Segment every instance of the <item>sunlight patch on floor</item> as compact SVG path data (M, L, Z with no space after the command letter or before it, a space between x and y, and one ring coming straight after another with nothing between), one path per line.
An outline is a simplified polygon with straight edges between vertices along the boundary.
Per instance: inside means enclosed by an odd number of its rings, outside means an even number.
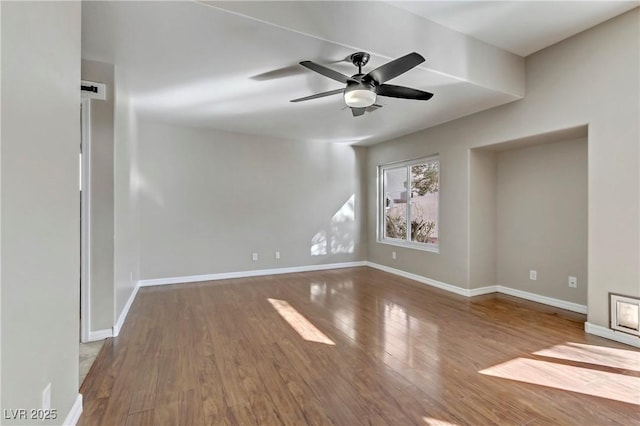
M269 303L273 306L283 319L288 322L291 327L305 340L330 345L335 345L335 343L330 339L287 302L282 300L268 298Z
M425 423L425 425L430 426L457 426L457 424L452 423L445 421L427 417L423 417L423 419Z
M589 368L580 367L528 358L517 358L480 371L480 374L574 392L633 404L640 405L640 377L631 376Z
M640 351L629 350L599 346L578 343L566 342L566 343L548 348L533 353L535 355L586 363L640 372Z

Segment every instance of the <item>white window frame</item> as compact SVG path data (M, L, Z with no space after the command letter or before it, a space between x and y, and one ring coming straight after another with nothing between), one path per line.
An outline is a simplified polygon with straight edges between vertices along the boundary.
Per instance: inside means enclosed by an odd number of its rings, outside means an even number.
M411 234L409 227L411 220L411 209L407 207L407 232L406 239L398 239L385 237L385 208L386 210L384 189L385 187L384 177L385 171L400 168L406 168L407 174L407 203L411 203L411 181L410 166L427 163L434 162L438 163L438 179L439 185L437 194L438 212L438 231L440 230L440 166L439 155L436 154L431 156L380 165L378 167L378 188L377 211L377 242L380 243L409 248L432 252L439 253L439 242L440 236L438 232L438 242L436 244L415 242L410 240Z

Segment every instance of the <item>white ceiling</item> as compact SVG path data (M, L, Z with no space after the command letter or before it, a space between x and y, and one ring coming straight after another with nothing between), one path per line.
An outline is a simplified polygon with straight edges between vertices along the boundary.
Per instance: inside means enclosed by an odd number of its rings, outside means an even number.
M640 5L640 1L615 1L611 0L589 1L471 1L460 0L458 1L398 1L390 2L395 6L411 12L430 20L521 56L526 56L585 30Z
M533 6L515 7L512 15L505 15L504 4L492 4L482 14L484 33L466 17L447 22L447 5L455 4L455 16L478 9L477 2L438 2L440 6L413 3L399 5L380 2L183 2L145 2L83 2L83 58L116 64L118 83L124 85L138 113L143 119L279 138L345 143L372 144L522 98L524 83L524 65L520 57L501 49L514 38L511 30L488 32L487 28L508 21L522 22ZM340 95L294 104L288 100L320 92L340 88L341 84L296 65L301 60L314 60L349 75L356 72L352 64L340 60L358 49L370 52L372 56L366 71L414 50L428 58L425 63L390 82L436 93L431 101L426 102L379 97L383 108L355 119L346 108ZM543 30L530 31L515 49L537 49L555 41L560 27L575 32L576 15L588 16L593 22L597 13L601 22L622 11L618 3L610 8L577 2L557 8L550 2L535 7L537 11L554 17L553 38ZM466 33L502 48L487 45L460 33ZM432 10L436 24L416 14L429 16ZM565 15L566 27L562 27L558 15ZM455 26L455 32L441 25ZM498 38L491 42L486 37Z

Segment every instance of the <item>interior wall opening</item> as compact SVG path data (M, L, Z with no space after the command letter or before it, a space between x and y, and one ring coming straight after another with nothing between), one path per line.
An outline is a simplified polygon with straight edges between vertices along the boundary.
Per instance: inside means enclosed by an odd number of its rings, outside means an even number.
M469 150L469 196L470 210L469 283L471 289L489 286L501 286L513 290L582 306L587 307L587 193L588 187L587 164L588 145L587 126L581 126Z

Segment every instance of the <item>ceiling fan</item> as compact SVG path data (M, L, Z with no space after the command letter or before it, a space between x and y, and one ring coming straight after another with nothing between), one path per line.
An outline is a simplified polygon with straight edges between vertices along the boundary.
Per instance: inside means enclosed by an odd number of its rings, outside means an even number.
M301 61L300 65L334 80L346 84L346 88L329 91L291 100L290 102L300 102L343 93L345 103L350 107L354 117L363 115L367 109L372 110L372 107L381 107L375 104L377 96L382 96L407 99L422 100L426 101L432 98L433 94L428 92L402 86L384 84L388 81L406 72L425 61L420 54L413 52L385 64L366 74L362 74L362 67L368 63L370 56L367 52L358 52L351 54L348 58L358 69L358 73L350 77L322 65L309 61Z

